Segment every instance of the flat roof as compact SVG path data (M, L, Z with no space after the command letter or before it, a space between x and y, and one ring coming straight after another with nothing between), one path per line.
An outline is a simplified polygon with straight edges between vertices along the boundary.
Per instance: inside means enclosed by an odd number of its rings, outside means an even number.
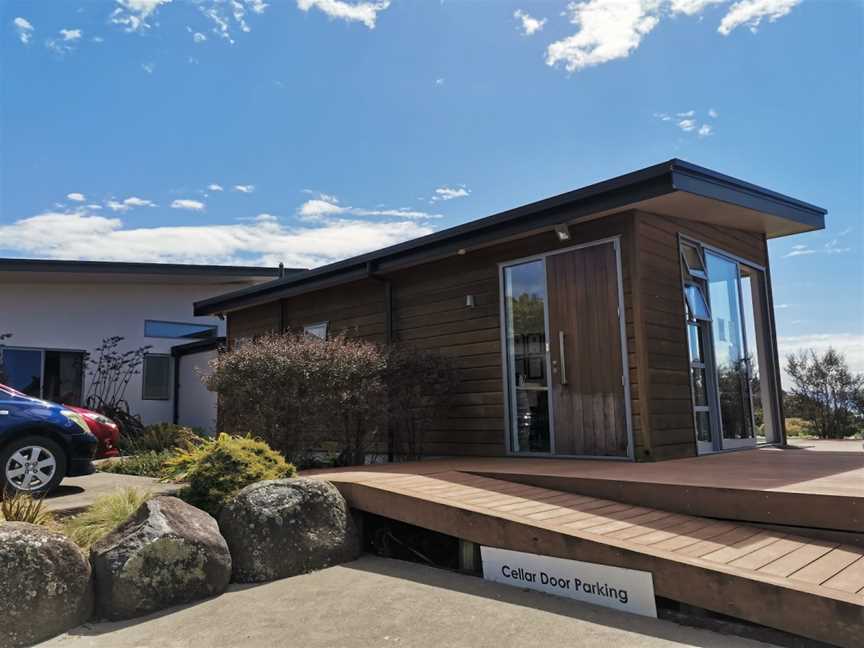
M359 279L370 274L432 261L473 246L480 247L508 237L524 236L563 223L572 223L629 209L639 209L764 233L769 239L824 228L825 209L679 159L672 159L649 167L418 238L280 279L195 302L194 309L196 316L220 313Z
M274 267L207 265L160 263L97 261L8 258L0 258L0 271L23 272L59 272L164 275L197 276L250 277L279 277L280 268ZM285 273L294 273L306 270L284 268Z

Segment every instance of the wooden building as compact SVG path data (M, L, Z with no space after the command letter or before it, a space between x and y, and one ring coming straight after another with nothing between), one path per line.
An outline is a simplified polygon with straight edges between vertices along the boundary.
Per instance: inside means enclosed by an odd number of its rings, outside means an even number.
M671 161L371 253L195 303L195 315L225 314L229 342L271 331L305 331L320 335L343 333L382 343L399 342L454 355L461 371L458 393L447 417L437 422L424 444L427 454L437 456L517 456L596 457L651 461L785 442L767 240L824 228L824 209L679 160Z

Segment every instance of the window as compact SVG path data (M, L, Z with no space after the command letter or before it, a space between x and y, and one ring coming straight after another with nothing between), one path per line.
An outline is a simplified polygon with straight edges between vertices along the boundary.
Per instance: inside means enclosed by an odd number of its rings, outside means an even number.
M84 360L83 351L63 351L27 348L13 348L7 347L0 351L0 382L28 395L54 402L72 405L80 405L82 397Z
M707 279L707 275L705 269L705 265L703 261L702 256L698 248L693 245L686 243L681 244L682 256L687 272L694 277L701 279Z
M217 326L208 324L188 323L175 322L152 320L145 320L144 331L145 337L171 338L182 339L199 339L215 337L217 333Z
M685 294L688 311L688 318L692 320L711 320L710 313L703 291L699 286L692 284L685 285Z
M323 339L327 339L328 329L328 322L324 321L319 323L311 324L304 326L304 334L311 335Z
M170 400L170 391L171 379L170 375L171 359L170 355L156 354L146 354L143 360L142 391L142 400Z

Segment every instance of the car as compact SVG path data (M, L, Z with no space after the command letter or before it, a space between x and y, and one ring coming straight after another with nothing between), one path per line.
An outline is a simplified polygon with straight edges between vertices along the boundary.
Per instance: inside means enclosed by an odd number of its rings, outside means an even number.
M99 443L81 414L65 406L31 397L0 384L0 487L3 493L23 492L42 495L55 489L64 477L90 474L95 470L93 460Z
M77 406L66 404L65 407L82 415L89 428L90 432L97 437L99 444L95 458L99 459L117 457L120 455L119 444L119 426L106 416L98 412Z

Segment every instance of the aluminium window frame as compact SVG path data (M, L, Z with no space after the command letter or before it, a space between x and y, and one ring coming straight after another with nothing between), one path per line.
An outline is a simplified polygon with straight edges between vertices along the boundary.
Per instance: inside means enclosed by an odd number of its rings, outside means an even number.
M45 367L46 353L51 352L80 354L82 358L81 367L81 390L82 406L84 398L86 385L86 361L87 351L71 348L43 347L20 346L4 344L0 346L0 352L7 350L15 350L40 352L40 390L39 399L44 400L45 390Z
M145 353L142 359L141 370L141 401L151 401L164 402L171 401L173 397L173 385L171 353ZM167 396L164 398L155 398L147 397L146 392L146 360L150 357L160 357L167 358L167 379L166 390Z

